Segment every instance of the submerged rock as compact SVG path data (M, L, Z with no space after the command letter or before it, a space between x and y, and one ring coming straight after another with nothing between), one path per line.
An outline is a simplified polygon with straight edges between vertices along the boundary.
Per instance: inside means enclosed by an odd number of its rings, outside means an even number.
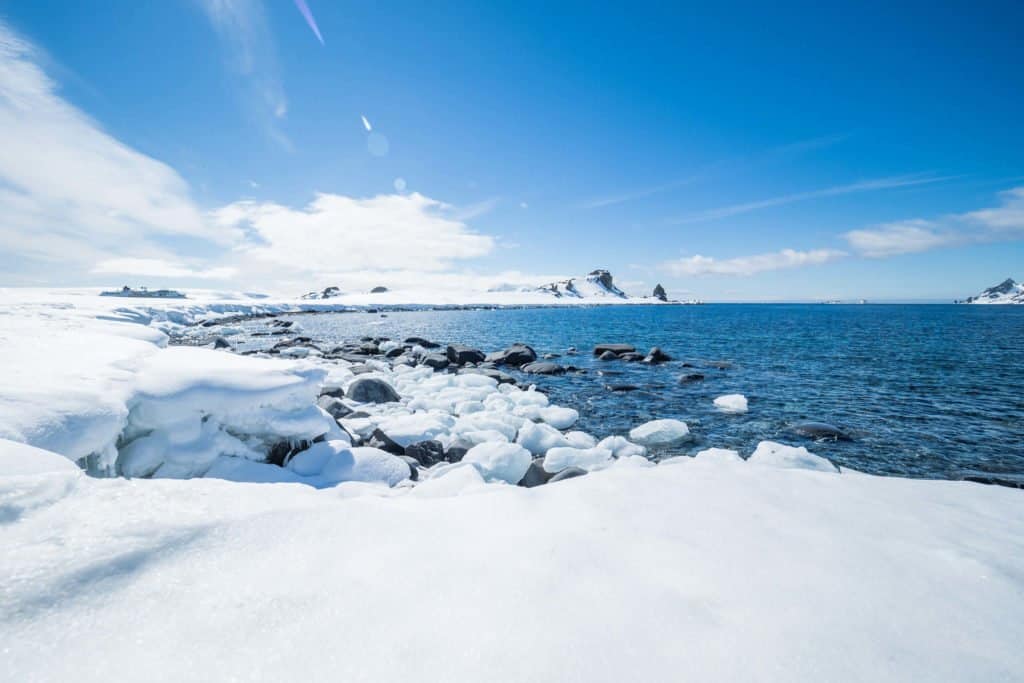
M643 362L652 364L657 363L667 362L672 360L671 356L665 353L658 347L652 347L644 359Z
M604 386L608 390L614 392L629 392L638 390L640 388L638 386L630 384L608 384Z
M706 377L702 374L698 373L688 373L679 377L677 381L678 384L686 384L703 381Z
M400 396L390 384L378 378L360 378L351 383L348 388L347 394L350 399L362 403L381 403L400 402Z
M791 427L792 431L798 435L813 439L826 440L830 439L838 441L847 441L852 440L851 436L836 426L822 422L811 421L796 424Z
M598 357L598 360L605 361L610 361L619 360L619 356L610 350L603 351Z

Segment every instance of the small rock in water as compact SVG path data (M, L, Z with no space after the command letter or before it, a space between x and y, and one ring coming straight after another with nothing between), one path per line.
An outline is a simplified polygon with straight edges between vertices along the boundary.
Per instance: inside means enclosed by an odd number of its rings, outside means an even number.
M522 371L531 374L556 375L560 375L565 373L565 368L557 364L550 362L535 362L524 365L519 369Z
M404 449L404 455L413 458L420 464L426 467L431 466L445 459L444 445L439 441L435 440L428 440L411 444Z
M351 383L348 388L347 394L350 399L362 403L379 403L400 402L400 396L390 384L378 378L360 378Z
M638 390L640 388L638 386L630 384L606 384L606 389L613 392L629 392Z
M576 347L569 347L566 351L566 355L577 355L578 352Z
M683 375L679 377L678 382L680 384L685 384L702 381L705 379L705 375L698 373L689 373Z
M643 361L645 358L644 354L637 352L627 352L618 356L619 359L629 362L636 362Z
M485 361L500 365L504 364L518 366L533 362L537 359L537 355L534 349L526 344L516 343L501 351L491 353L486 355Z
M814 439L825 440L830 439L838 441L848 441L853 439L848 434L839 428L827 423L811 421L797 424L792 427L792 431L801 436Z
M555 353L547 353L545 354L544 354L543 358L548 360L558 358L562 357L561 356L561 354Z
M598 355L598 360L605 361L611 361L618 360L619 356L612 351L607 350Z
M705 364L710 367L716 368L720 370L725 370L733 367L732 363L728 361L709 361Z
M482 351L460 344L452 344L447 347L446 352L447 357L450 362L457 365L463 365L470 362L477 363L485 360L486 356Z
M662 351L659 347L653 347L642 361L650 364L666 362L671 360L670 356Z
M594 347L594 356L600 356L606 352L610 352L615 355L619 355L624 353L635 352L636 350L634 346L626 344L599 344Z
M414 337L409 337L404 340L404 344L409 345L418 345L426 349L433 349L440 348L440 344L428 340L421 337Z
M574 478L585 475L587 474L586 470L578 467L571 467L564 469L553 476L548 481L549 484Z

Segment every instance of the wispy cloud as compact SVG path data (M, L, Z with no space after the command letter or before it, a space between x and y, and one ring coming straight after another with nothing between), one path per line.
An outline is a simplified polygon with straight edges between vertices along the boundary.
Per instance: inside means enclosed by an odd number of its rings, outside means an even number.
M850 134L833 134L776 146L749 157L721 160L704 166L689 176L646 187L590 199L581 202L578 206L584 209L595 209L641 199L684 186L703 179L727 168L741 167L788 157L831 146L848 138Z
M291 149L291 142L280 129L280 121L286 117L288 106L280 74L273 35L268 24L262 0L197 0L224 45L227 66L240 77L248 115L273 139L286 148Z
M226 244L234 237L227 231L212 230L191 198L188 185L172 168L119 142L90 118L56 94L56 85L41 68L35 48L0 20L0 206L4 207L0 228L0 251L23 258L72 264L92 263L101 254L134 252L151 256L160 252L159 239L169 236L183 236Z
M962 244L1024 239L1024 186L1001 193L1002 202L999 206L958 214L953 214L930 220L920 218L894 222L848 232L842 235L853 249L863 256L874 258L882 258Z
M719 259L698 255L677 259L660 264L660 269L672 275L679 276L723 275L730 276L748 276L763 272L796 268L813 265L819 265L842 258L847 254L841 251L826 249L799 251L791 249L784 249L780 251L726 259Z
M789 194L697 212L668 221L669 224L684 224L711 221L772 207L823 198L858 193L885 190L936 183L953 179L960 176L937 176L918 174L912 174L867 180L815 190Z

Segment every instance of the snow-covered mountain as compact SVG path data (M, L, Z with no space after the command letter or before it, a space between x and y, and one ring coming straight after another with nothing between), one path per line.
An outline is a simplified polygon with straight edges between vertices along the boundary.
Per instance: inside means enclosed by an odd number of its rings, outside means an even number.
M970 304L1024 304L1024 284L1015 282L1012 278L1008 278L1001 283L986 289L976 296L968 297L964 302Z
M584 299L597 298L604 299L608 298L629 299L628 295L613 284L613 277L608 270L598 269L582 277L576 277L543 285L538 288L540 292L550 294L558 298L569 298Z
M300 296L301 299L309 300L328 299L342 296L344 293L338 286L330 286L320 291L315 291L309 292Z

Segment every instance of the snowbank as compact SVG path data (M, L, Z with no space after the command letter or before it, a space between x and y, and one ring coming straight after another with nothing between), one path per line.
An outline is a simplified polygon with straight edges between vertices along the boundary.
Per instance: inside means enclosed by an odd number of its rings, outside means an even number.
M0 679L15 681L105 681L264 680L480 681L572 681L678 680L680 676L702 681L1015 680L1024 665L1020 614L1024 613L1024 498L1019 491L962 482L937 482L805 471L689 459L683 467L609 468L568 482L532 489L486 484L469 464L414 488L387 489L354 482L323 490L288 484L242 484L206 479L183 481L80 478L75 486L0 528L2 596Z

